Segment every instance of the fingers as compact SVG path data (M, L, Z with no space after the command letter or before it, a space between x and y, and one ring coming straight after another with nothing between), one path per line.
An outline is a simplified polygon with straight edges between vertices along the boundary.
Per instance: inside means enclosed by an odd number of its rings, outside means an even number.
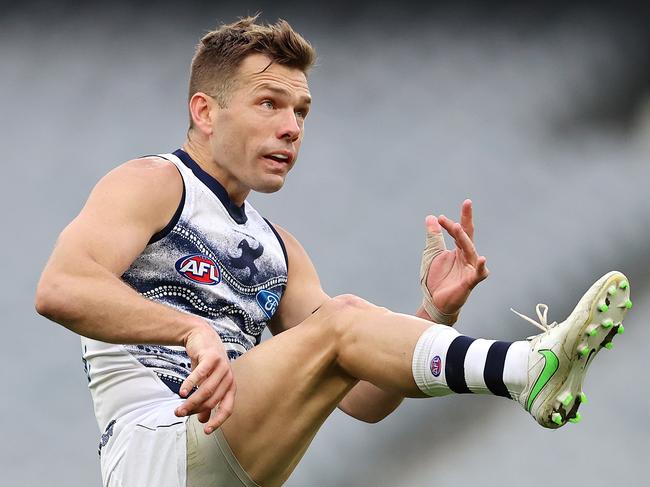
M222 370L216 370L209 379L205 380L198 388L180 407L181 411L185 411L183 415L189 415L198 413L205 409L212 409L217 405L223 396L224 392L220 386L221 381L225 378L226 372Z
M422 266L425 267L421 270L427 270L432 259L436 257L442 251L447 250L442 232L442 228L436 217L432 215L428 215L425 219L425 225L427 233L425 247L423 254Z
M180 386L180 394L183 398L189 396L175 411L176 416L187 416L198 413L198 420L202 423L207 423L204 430L209 435L228 418L232 412L234 402L235 386L234 377L229 360L219 336L209 325L202 322L190 331L184 341L185 348L192 364L192 371ZM218 405L220 409L211 420L211 413ZM188 395L192 389L193 393Z
M428 234L435 233L441 233L442 229L436 217L432 215L428 215L425 219L425 223L426 229Z
M182 390L192 384L196 384L198 388L186 401L177 408L176 412L177 416L184 416L199 413L205 410L214 408L223 398L228 388L233 382L232 372L226 358L217 357L210 360L204 358L194 371L191 373L181 386Z
M192 360L192 371L188 377L183 382L180 387L180 397L187 397L190 391L204 382L215 365L214 361L206 360L197 365Z
M466 232L460 224L455 222L443 215L442 215L437 219L440 224L454 239L456 246L462 253L467 262L476 267L478 255L472 241Z
M475 279L471 287L475 286L483 280L487 278L489 274L489 271L486 264L487 259L483 256L479 256L477 260L476 266L476 270Z
M210 434L224 423L232 413L234 406L235 392L234 381L228 388L211 419L204 428L205 434Z
M212 409L205 409L197 414L198 421L203 424L207 422L210 418Z
M465 232L472 241L474 240L474 235L473 212L472 201L469 199L465 199L461 207L461 215L460 222L461 226Z

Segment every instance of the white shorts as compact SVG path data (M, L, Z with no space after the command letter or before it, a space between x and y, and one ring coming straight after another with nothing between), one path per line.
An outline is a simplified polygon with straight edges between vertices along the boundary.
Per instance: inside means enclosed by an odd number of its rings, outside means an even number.
M114 426L114 438L111 438L102 452L102 474L105 487L145 487L149 486L170 487L186 487L186 418L178 418L173 413L175 404L167 403L143 413L139 411L117 420Z
M203 425L198 421L197 416L191 416L187 423L187 487L259 487L244 470L232 452L222 431L218 429L210 435L206 435L203 430Z
M102 452L102 472L105 487L259 487L246 473L235 457L220 429L208 436L204 434L202 425L194 415L189 418L179 418L173 415L177 402L164 404L157 408L141 414L133 415L115 423L115 437L110 445L110 450Z

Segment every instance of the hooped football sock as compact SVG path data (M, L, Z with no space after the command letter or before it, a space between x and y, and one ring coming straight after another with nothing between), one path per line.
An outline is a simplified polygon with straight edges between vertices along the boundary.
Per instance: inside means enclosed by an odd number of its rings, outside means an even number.
M528 379L528 360L530 345L527 341L510 342L472 338L461 334L449 326L434 324L423 333L417 343L413 354L412 371L416 384L428 396L442 396L454 393L492 394L516 399L523 389Z

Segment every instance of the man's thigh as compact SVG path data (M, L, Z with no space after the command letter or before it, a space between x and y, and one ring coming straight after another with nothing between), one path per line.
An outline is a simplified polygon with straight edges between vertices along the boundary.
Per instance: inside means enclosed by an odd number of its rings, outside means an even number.
M221 429L217 429L212 435L204 435L203 426L194 415L189 418L186 424L187 468L186 487L260 487L250 477L240 464L231 449Z
M319 428L344 396L357 381L341 370L336 361L337 353L336 337L329 335L330 327L325 322L328 318L327 313L317 312L302 323L266 341L233 362L232 366L237 386L237 391L233 414L221 428L232 450L243 467L254 480L265 487L281 485L295 468Z

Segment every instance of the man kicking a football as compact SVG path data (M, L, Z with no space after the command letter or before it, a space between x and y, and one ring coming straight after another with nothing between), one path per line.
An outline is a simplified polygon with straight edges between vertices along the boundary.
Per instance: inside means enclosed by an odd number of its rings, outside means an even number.
M460 224L445 217L426 217L427 239L420 277L425 300L415 316L397 314L351 295L330 298L320 287L318 275L304 249L288 231L263 219L245 199L251 191L278 192L296 161L311 100L306 74L316 58L313 48L284 21L265 27L250 17L208 33L200 42L192 63L189 96L190 127L182 150L131 160L108 173L95 187L80 214L62 232L37 288L36 310L81 335L84 361L101 434L100 451L104 486L279 486L290 476L318 430L336 406L359 420L376 423L396 409L405 397L427 397L458 393L487 393L517 400L542 426L554 428L579 420L583 377L595 354L623 330L622 319L631 306L628 281L619 272L611 272L594 283L565 322L548 324L544 307L537 308L543 333L529 340L510 342L469 338L450 328L474 286L487 277L486 260L474 249L471 201L462 204ZM456 250L445 249L442 229L454 238ZM260 344L261 333L267 324L275 337Z

